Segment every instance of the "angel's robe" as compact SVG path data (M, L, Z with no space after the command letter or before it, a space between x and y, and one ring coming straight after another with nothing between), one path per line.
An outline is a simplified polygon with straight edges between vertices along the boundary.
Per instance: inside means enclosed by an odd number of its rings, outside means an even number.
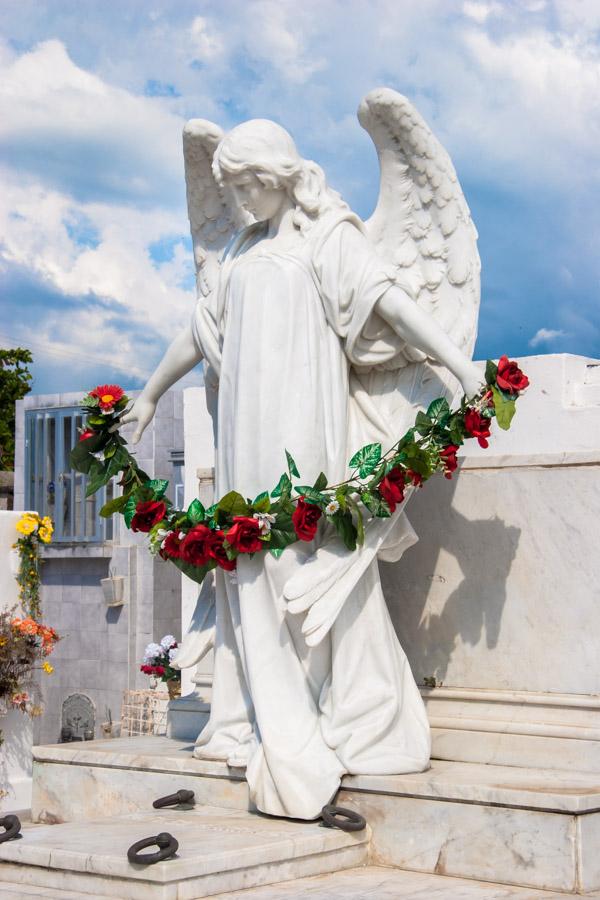
M317 547L331 537L332 527L323 522L314 541L292 544L278 560L268 553L238 558L236 573L216 572L217 625L211 718L197 741L195 755L245 766L252 802L264 813L308 819L316 818L338 789L342 774L397 774L424 770L430 762L430 733L422 699L396 635L382 593L374 548L359 575L345 577L351 587L329 630L316 646L308 647L301 630L306 613L290 614L283 587L300 572ZM368 412L369 397L358 397L351 385L354 367L366 368L395 361L404 346L374 311L375 304L394 281L394 275L377 256L362 231L362 223L350 213L327 213L292 249L278 250L265 240L260 224L247 229L232 247L222 267L220 289L207 301L199 301L192 325L197 345L219 378L216 462L216 497L234 489L250 498L274 486L285 467L285 448L293 454L304 484L312 484L322 470L332 484L346 477L348 457L378 430L394 428ZM394 517L396 557L416 539L402 512ZM329 589L335 603L336 583Z

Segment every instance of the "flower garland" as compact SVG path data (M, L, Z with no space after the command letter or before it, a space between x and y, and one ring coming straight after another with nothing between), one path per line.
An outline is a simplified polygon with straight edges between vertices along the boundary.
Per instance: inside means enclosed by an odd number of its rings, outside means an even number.
M200 584L208 571L217 567L232 572L238 555L268 551L278 558L286 547L299 540L312 541L322 518L333 525L350 552L364 542L365 528L371 519L389 517L404 499L407 490L421 486L437 471L450 478L457 467L457 452L466 439L475 438L482 447L487 447L493 418L503 430L509 429L519 395L530 383L517 364L503 355L497 364L488 360L482 390L472 399L463 398L458 409L452 410L444 398L434 400L425 412L418 412L414 425L385 454L380 443L368 444L356 452L349 463L351 474L345 481L331 485L323 472L311 486L292 482L301 478L293 457L286 449L287 467L272 490L264 490L253 501L232 490L207 509L196 498L186 510L177 510L165 496L169 481L151 478L137 466L116 426L129 401L120 387L113 385L98 386L81 401L87 416L86 427L71 454L71 466L89 477L87 497L120 473L123 493L103 506L100 513L105 518L119 511L131 531L148 533L151 551L170 561Z
M13 546L18 549L19 557L19 567L16 579L19 585L19 599L22 606L34 619L40 615L40 563L39 550L40 542L46 544L51 542L53 531L53 524L51 518L47 516L41 517L36 513L27 512L22 515L15 527L21 536Z

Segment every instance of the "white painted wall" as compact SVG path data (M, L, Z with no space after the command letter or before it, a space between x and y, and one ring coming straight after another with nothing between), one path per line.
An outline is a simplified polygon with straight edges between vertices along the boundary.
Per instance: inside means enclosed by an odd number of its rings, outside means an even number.
M9 709L4 715L0 710L0 727L4 741L0 749L0 789L8 793L0 799L0 811L5 812L27 809L31 806L31 790L33 727L31 718L19 710ZM0 609L4 610L18 605L19 591L15 576L17 558L12 546L18 537L15 527L23 511L1 511L0 513ZM19 607L17 614L23 614Z

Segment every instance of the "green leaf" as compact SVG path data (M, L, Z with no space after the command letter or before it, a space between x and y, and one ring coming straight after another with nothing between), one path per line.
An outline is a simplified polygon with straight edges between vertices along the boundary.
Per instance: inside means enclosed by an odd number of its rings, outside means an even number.
M355 522L357 533L357 542L361 547L364 543L364 539L365 535L364 524L361 512L357 502L355 501L353 497L348 496L347 501L355 515Z
M375 517L386 518L391 516L390 508L380 495L367 491L363 491L360 496L362 501L365 506Z
M426 414L429 418L438 420L450 412L450 408L448 402L445 398L437 398L429 406Z
M252 507L255 511L265 513L270 511L271 505L270 497L268 491L264 491L258 495L252 503Z
M320 506L324 505L328 502L329 498L324 495L320 492L309 486L305 486L295 486L295 490L299 495L303 496L307 502Z
M99 468L92 470L92 473L88 480L85 496L88 497L97 492L102 487L107 484L112 476L109 470L110 464L106 467L99 463Z
M190 504L187 510L187 518L193 526L204 521L206 513L203 505L199 499L195 498Z
M231 491L218 501L218 511L226 516L246 516L251 512L250 507L241 494L235 491Z
M100 433L77 443L72 449L70 453L70 463L71 467L80 472L86 474L89 472L95 459L93 454L101 451L110 442L110 436L106 433Z
M282 550L286 547L295 542L297 538L290 513L283 512L278 513L275 523L273 523L270 534L271 536L270 546L271 550L278 549Z
M208 572L216 567L216 562L212 562L206 566L198 567L179 559L172 559L172 561L178 569L196 583L201 584Z
M90 415L87 419L87 424L92 427L104 426L107 424L107 420L105 416L101 415Z
M120 496L116 497L104 504L100 511L100 516L107 518L117 512L121 512L124 508L128 500L128 495L125 494Z
M298 470L295 462L293 458L286 448L285 452L289 470L290 476L300 477L300 474Z
M287 473L283 473L279 480L278 484L271 492L271 497L279 497L283 495L289 496L291 492L292 487L292 483Z
M145 483L145 486L151 489L153 493L155 499L162 499L169 485L169 481L164 479L151 479Z
M414 471L423 476L428 476L431 471L431 467L429 454L415 443L406 446L402 454L405 464Z
M407 444L414 442L415 434L415 429L411 427L400 440L397 444L397 452L401 451Z
M507 397L492 384L491 388L493 395L494 405L496 413L496 417L499 427L505 430L509 429L513 417L515 413L516 405L515 399Z
M328 483L328 479L325 473L321 472L318 477L313 486L316 491L322 491L326 488Z
M491 360L487 360L485 371L485 380L488 385L495 385L497 376L498 368L496 364Z
M352 551L356 549L357 537L357 530L353 522L351 514L347 512L345 513L339 511L330 518L335 526L347 549Z
M350 468L358 468L360 477L364 478L370 474L377 466L381 458L382 448L380 443L374 443L365 446L358 451L352 458L349 463Z
M123 510L124 519L127 527L130 528L132 519L134 518L137 502L137 501L133 495L130 495L128 498Z
M277 559L281 556L284 551L285 547L271 547L269 551L272 555L274 557Z
M422 434L426 434L430 431L433 424L429 416L421 411L420 410L417 414L415 421L415 426L416 430Z

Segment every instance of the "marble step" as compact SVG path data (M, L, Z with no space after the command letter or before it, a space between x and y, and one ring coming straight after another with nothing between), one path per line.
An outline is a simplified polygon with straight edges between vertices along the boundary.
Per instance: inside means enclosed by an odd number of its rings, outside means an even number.
M444 900L568 900L572 895L448 877L409 872L382 867L369 866L349 869L334 873L297 879L290 881L213 895L212 900L337 900ZM79 893L13 883L0 883L0 900L82 900ZM587 894L588 900L596 900L600 894Z
M187 810L160 810L78 823L25 827L21 839L0 844L0 885L20 884L24 898L28 891L55 891L49 896L61 897L61 892L97 898L120 898L124 900L192 900L226 892L354 867L366 863L370 832L346 833L320 824L271 818L238 810L204 807ZM177 856L151 866L133 865L127 859L127 848L139 839L167 831L180 842Z
M345 776L336 802L360 810L372 827L371 861L377 864L439 875L448 875L571 893L600 890L600 775L566 770L538 769L433 760L428 772L410 775L382 776ZM197 803L242 810L248 809L248 789L241 770L229 769L224 763L196 760L192 757L193 744L151 736L34 748L33 819L45 821L83 821L103 815L121 815L147 809L149 800L180 788L194 789Z

